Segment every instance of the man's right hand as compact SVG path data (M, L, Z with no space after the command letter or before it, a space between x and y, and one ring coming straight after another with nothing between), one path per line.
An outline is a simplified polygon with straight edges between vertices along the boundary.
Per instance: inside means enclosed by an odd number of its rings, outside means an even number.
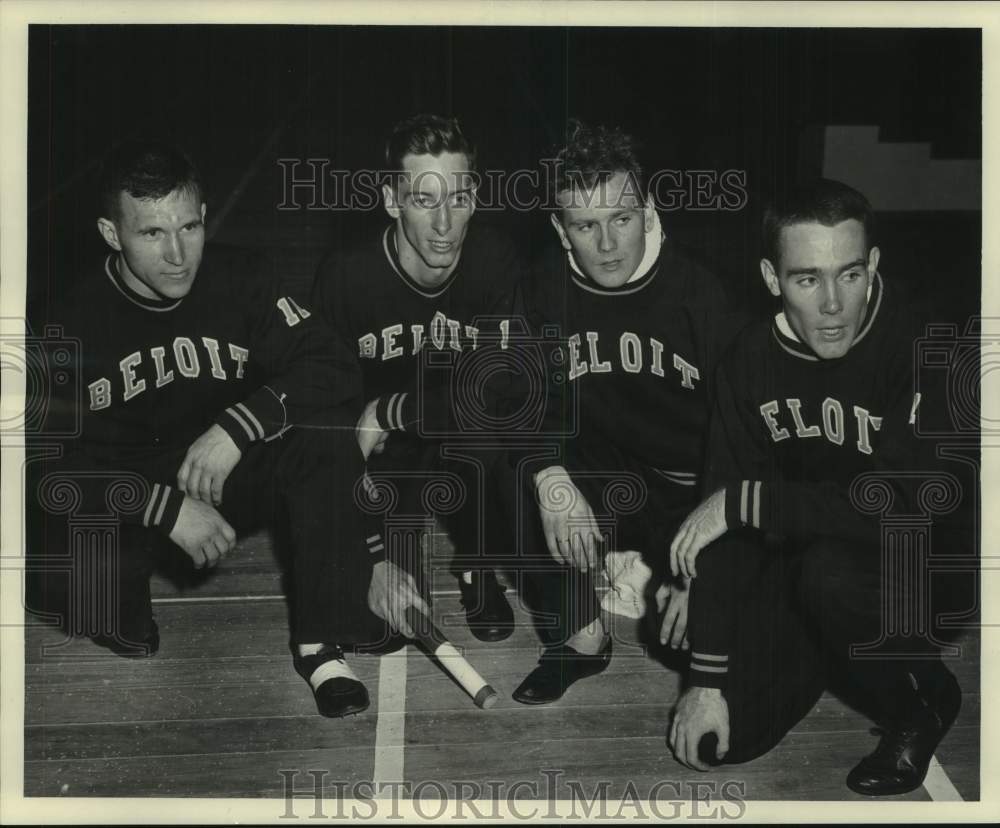
M175 524L169 535L170 539L188 554L194 563L195 568L212 567L235 545L236 532L214 507L189 495L185 495Z
M420 594L415 581L411 575L391 562L382 560L374 566L368 594L368 605L373 613L388 623L392 630L411 638L415 638L414 632L406 620L406 611L411 605L429 617L431 611Z
M602 540L594 515L586 499L572 481L566 469L560 466L550 466L534 476L544 536L551 555L554 559L584 571L600 568L601 562L597 546Z
M716 733L718 740L715 757L721 761L728 751L730 734L728 704L719 689L692 686L685 690L677 704L669 734L669 745L678 761L691 768L703 771L710 769L698 756L698 748L702 738L709 733Z

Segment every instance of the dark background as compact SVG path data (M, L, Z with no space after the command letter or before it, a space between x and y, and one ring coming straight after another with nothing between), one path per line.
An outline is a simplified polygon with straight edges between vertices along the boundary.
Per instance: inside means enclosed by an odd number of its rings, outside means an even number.
M877 125L881 141L930 141L933 158L981 158L981 40L979 30L795 29L683 29L229 26L33 26L29 35L29 296L43 300L96 260L103 248L94 226L94 173L113 144L133 136L156 135L186 147L202 168L208 184L209 230L216 242L258 248L279 259L282 276L306 288L325 247L343 245L387 221L381 211L276 210L283 197L280 158L329 158L334 169L380 168L383 136L396 120L420 110L456 115L479 148L480 168L532 170L563 135L567 116L622 126L641 140L646 170L746 170L749 203L739 212L678 210L664 214L665 232L717 269L739 300L760 307L768 301L757 272L759 209L767 194L791 181L821 172L811 137L826 124ZM879 216L884 274L904 279L948 318L962 320L980 306L980 217L978 212L909 212ZM475 217L508 228L529 256L552 236L543 213L507 210Z
M281 158L329 158L331 169L380 169L383 137L395 121L421 110L457 116L479 149L480 169L533 169L563 139L567 117L620 126L640 139L645 170L745 170L749 200L742 210L677 210L663 214L664 229L675 241L717 271L737 302L763 312L772 301L760 282L758 229L761 205L771 193L797 180L821 174L821 131L831 125L876 126L882 143L929 142L932 159L981 159L981 32L968 29L671 29L292 26L34 26L29 29L28 209L29 316L37 329L50 299L97 263L105 248L96 230L95 176L100 163L117 141L151 135L181 144L198 162L208 185L209 233L215 243L252 248L277 265L279 277L307 292L322 254L378 232L388 219L380 207L368 211L278 210L283 199ZM981 308L981 212L913 209L878 216L882 273L933 309L934 320L964 326ZM506 228L528 257L555 240L544 212L507 210L474 217ZM974 466L951 463L968 493L979 491ZM952 519L965 526L976 499L967 497ZM977 411L970 411L967 437L978 455ZM977 345L965 349L968 364L978 366ZM965 194L963 204L979 204L977 192ZM978 410L979 385L967 395ZM865 190L860 172L847 182ZM965 542L936 545L962 551Z

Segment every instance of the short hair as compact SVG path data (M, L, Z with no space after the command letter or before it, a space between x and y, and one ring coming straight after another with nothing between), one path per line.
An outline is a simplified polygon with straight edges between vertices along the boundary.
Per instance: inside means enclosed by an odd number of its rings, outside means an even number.
M645 176L637 154L637 142L619 127L590 126L577 119L571 119L567 125L565 145L555 153L554 177L552 194L555 205L555 196L562 192L576 190L588 191L620 172L626 172L634 182L640 203L644 204L646 199Z
M850 219L855 219L864 226L866 253L874 244L875 219L871 205L863 194L840 181L822 178L796 186L772 200L765 209L762 225L762 241L764 256L777 266L780 249L780 235L783 228L806 222L814 222L830 227Z
M423 113L406 118L395 125L387 138L385 148L386 172L397 173L403 170L403 159L408 155L429 155L438 156L446 152L463 154L468 159L470 172L475 170L476 154L474 146L464 135L456 118Z
M169 144L153 141L131 141L117 147L105 161L101 171L99 192L101 216L118 221L121 216L120 193L125 192L139 200L164 198L176 190L188 190L196 194L199 204L203 201L203 186L200 174L193 162L182 150Z

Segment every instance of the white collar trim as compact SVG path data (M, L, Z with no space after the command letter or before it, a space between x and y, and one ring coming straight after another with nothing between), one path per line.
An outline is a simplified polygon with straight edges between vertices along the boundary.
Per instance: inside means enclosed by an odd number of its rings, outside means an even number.
M629 278L625 284L639 280L647 274L655 264L659 256L664 237L657 211L653 210L653 221L650 230L645 233L645 252L643 258L634 272ZM571 250L567 254L568 261L573 271L586 280L590 281L581 270L576 263Z

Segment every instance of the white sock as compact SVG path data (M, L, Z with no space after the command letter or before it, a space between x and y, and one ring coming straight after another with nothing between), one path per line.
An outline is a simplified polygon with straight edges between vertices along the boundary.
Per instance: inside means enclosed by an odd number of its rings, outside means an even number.
M576 633L567 640L568 645L585 655L596 655L606 642L607 633L601 620L597 619L589 625Z
M317 691L321 684L329 679L340 677L348 678L356 681L360 681L350 667L344 660L330 660L320 665L312 674L309 679L310 685Z

